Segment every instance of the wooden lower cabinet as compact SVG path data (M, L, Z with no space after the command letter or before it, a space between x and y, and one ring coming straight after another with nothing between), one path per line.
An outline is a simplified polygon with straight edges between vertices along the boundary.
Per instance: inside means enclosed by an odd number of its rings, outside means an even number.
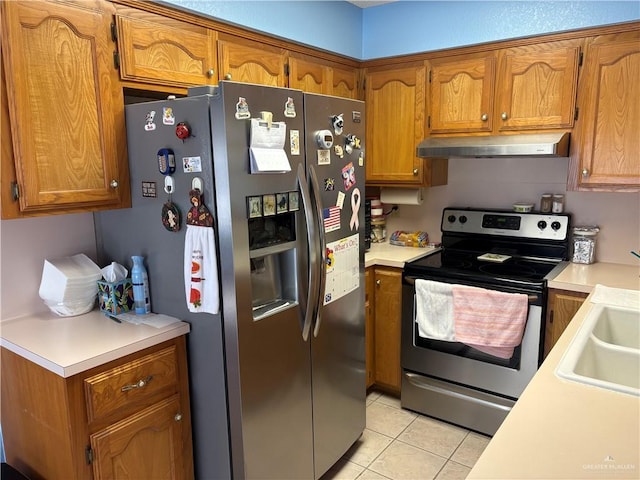
M70 377L64 378L2 347L2 422L7 461L32 479L108 479L119 478L187 480L193 478L193 462L185 339L181 336Z
M375 383L375 334L374 301L375 296L374 287L374 268L370 267L365 269L365 352L366 374L366 388L370 387Z
M582 305L588 294L580 292L566 291L564 290L550 289L549 292L546 321L544 351L544 357L546 357L564 331L575 314Z
M402 269L387 267L376 267L374 271L375 298L374 303L375 328L374 333L375 357L374 361L375 369L375 384L385 389L398 393L401 385L400 349L401 339L401 305Z

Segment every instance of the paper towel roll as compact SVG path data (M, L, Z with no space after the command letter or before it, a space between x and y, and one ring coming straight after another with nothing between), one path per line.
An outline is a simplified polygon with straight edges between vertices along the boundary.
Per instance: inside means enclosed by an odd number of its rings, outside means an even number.
M395 188L381 188L380 193L380 198L383 204L420 205L423 203L423 192L422 188L415 189Z

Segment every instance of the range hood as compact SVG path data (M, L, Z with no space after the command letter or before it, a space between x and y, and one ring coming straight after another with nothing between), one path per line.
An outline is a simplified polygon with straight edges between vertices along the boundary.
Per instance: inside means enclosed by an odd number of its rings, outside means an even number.
M417 146L417 156L424 158L428 157L445 158L456 156L465 157L527 156L538 157L568 157L568 151L570 134L565 132L557 133L529 134L521 134L497 136L440 137L428 137Z

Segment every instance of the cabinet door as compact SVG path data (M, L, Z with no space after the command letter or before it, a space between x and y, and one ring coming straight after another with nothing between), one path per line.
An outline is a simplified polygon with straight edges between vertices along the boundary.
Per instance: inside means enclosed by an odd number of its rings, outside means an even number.
M416 156L416 146L424 138L425 80L425 68L423 64L395 68L390 70L368 71L365 79L366 115L366 142L367 146L366 177L367 182L373 184L394 184L419 185L423 184L423 168L421 159Z
M215 47L216 31L144 12L144 18L134 18L121 15L116 16L118 28L118 44L120 55L120 73L122 79L164 85L185 87L206 84L217 84L217 59Z
M336 96L345 98L358 99L360 98L360 94L358 88L359 71L354 68L344 68L337 66L333 66L331 69L331 90L330 94Z
M470 55L459 57L435 59L431 60L429 77L430 89L429 95L430 105L429 125L431 134L454 133L490 132L492 128L495 72L495 57L493 53L478 55Z
M286 57L284 50L229 36L221 37L218 43L218 54L220 69L219 79L281 87L286 87L285 65Z
M127 418L91 435L91 447L93 451L93 471L95 480L120 478L164 480L186 479L182 449L182 417L179 396L175 395L157 403Z
M401 329L401 282L402 270L391 268L375 268L375 376L375 383L396 391L400 391L401 381L400 349L401 339L400 335Z
M571 156L570 179L572 186L600 189L632 188L636 190L640 185L640 84L640 31L633 31L620 34L597 37L587 44L578 100L579 113Z
M374 272L372 267L365 269L365 333L366 367L366 386L367 388L374 384L375 380L375 321L374 316L375 312L374 307L375 296L374 283Z
M551 289L549 293L545 335L544 354L545 358L560 337L577 311L582 305L588 294L577 292L571 292Z
M20 208L24 212L61 210L67 207L113 207L130 205L130 194L124 125L124 101L113 59L114 45L111 39L110 27L112 4L98 0L89 2L63 3L40 1L2 2L3 52Z
M496 94L497 100L495 112L496 131L504 131L530 129L571 128L574 122L576 95L578 79L578 62L582 40L569 41L540 44L499 51L499 71Z
M289 56L289 87L302 90L310 93L327 94L331 94L330 75L330 68L323 64L311 61L307 59L294 56Z

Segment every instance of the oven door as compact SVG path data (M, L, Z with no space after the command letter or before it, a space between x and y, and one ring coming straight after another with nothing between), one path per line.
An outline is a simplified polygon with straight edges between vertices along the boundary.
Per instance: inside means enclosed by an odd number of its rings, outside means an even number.
M513 399L518 398L537 370L541 356L544 325L544 309L546 292L544 288L538 290L508 285L498 287L493 284L490 289L513 293L526 293L529 297L528 316L522 342L514 351L513 356L507 360L486 354L460 343L427 339L419 336L415 319L415 277L404 275L402 291L402 335L401 362L403 370L449 382ZM472 281L449 280L442 278L435 278L421 275L420 278L446 283L453 283L486 288L486 285Z

